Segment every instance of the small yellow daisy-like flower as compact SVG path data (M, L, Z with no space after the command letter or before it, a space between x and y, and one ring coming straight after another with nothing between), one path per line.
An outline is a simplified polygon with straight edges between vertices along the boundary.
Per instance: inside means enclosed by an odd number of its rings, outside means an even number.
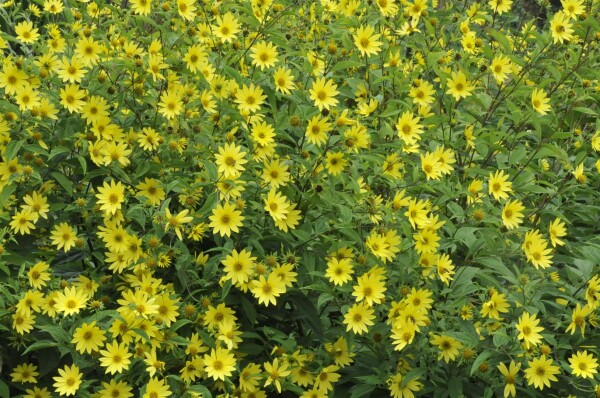
M374 325L373 321L375 318L374 311L368 303L365 302L361 303L355 303L344 316L344 323L346 326L346 331L351 331L356 334L362 334L368 332L368 327Z
M211 222L209 225L213 230L214 234L219 234L222 236L230 236L232 232L238 233L244 219L244 216L241 215L241 211L236 210L235 206L231 204L225 204L223 205L219 204L212 212L212 214L209 218Z
M278 61L277 57L278 55L276 46L269 42L262 41L252 46L251 51L250 57L252 58L252 64L258 66L262 70L274 66Z
M519 319L519 321L516 326L516 328L519 332L517 338L524 341L526 350L533 346L535 346L542 341L542 336L538 333L544 330L544 328L536 325L539 325L540 320L536 318L535 313L534 315L524 312Z
M531 100L531 104L535 111L542 115L546 115L551 109L551 105L549 104L550 100L544 90L535 88L532 93Z
M329 110L331 106L335 106L339 103L335 96L340 93L337 90L337 85L331 79L327 80L324 76L316 79L312 86L309 90L310 95L310 99L314 101L315 106L316 106L321 110L325 109Z
M274 81L275 85L275 89L283 94L290 94L292 90L296 88L294 81L294 77L289 69L283 67L279 67L275 72L273 76Z
M58 369L59 376L56 376L53 378L55 382L53 385L55 388L57 393L62 396L63 395L68 396L76 394L82 382L83 374L79 370L78 365L77 367L74 363L70 368L67 364L63 369Z
M383 43L377 40L382 36L379 34L375 34L374 28L370 25L362 26L358 28L353 36L355 44L362 55L367 56L376 55L380 50L381 44Z
M167 207L165 210L166 219L165 232L167 232L169 228L173 228L179 240L182 240L182 236L181 231L182 224L188 223L193 220L193 217L187 215L189 212L188 208L183 210L177 214L171 214L170 210Z
M33 27L33 23L30 21L22 21L14 26L15 31L17 39L23 43L27 44L34 43L39 37L38 29Z
M434 335L431 341L431 344L437 346L440 351L438 356L438 360L443 358L446 363L448 363L455 360L459 353L459 350L464 346L459 341L449 336L443 335Z
M468 82L466 75L461 71L457 72L453 72L451 78L447 80L447 85L448 89L445 93L452 95L457 101L462 98L466 98L471 95L472 95L471 91L475 88L469 80Z
M65 252L70 250L75 244L77 239L76 231L70 226L65 221L56 226L53 230L50 237L52 241L52 244L56 245L58 250L62 248Z
M493 11L499 14L505 13L510 11L513 1L514 0L490 0L489 4Z
M551 358L546 359L546 355L542 355L541 357L530 360L528 364L529 366L525 371L525 375L528 381L528 385L532 385L536 388L543 390L545 386L550 387L552 381L558 381L555 375L560 373L559 367L554 365Z
M234 355L229 350L221 348L212 349L210 354L204 354L204 370L208 376L216 380L223 380L224 382L225 377L230 377L235 369L235 365L236 361Z
M103 187L98 188L98 194L95 195L98 200L97 204L100 205L100 210L104 211L106 215L113 215L119 210L121 210L122 205L125 199L124 192L125 192L125 188L120 181L115 184L114 180L111 180L110 183L104 182Z
M264 102L267 96L263 94L263 89L259 86L255 86L253 83L249 86L243 85L242 88L238 89L235 95L236 98L235 101L238 105L238 108L243 112L253 113L259 110L261 106Z
M248 162L245 158L247 152L242 151L242 147L238 146L234 143L226 144L218 149L219 154L215 154L216 162L215 162L218 168L219 173L221 173L224 178L236 178L245 170L244 165Z
M92 321L90 324L84 323L76 329L73 335L72 343L76 345L76 349L80 354L86 353L90 354L93 352L98 351L106 339L104 331L100 327L96 326L96 321Z
M504 377L506 383L504 391L504 398L512 397L516 397L516 386L515 388L517 374L520 370L521 364L511 361L508 368L504 363L499 363L498 368Z
M579 351L571 356L569 359L570 366L574 375L578 377L584 378L589 378L593 379L594 375L598 373L596 369L598 366L598 362L596 358L590 353L585 350L583 351Z
M127 344L123 343L119 344L116 340L105 346L105 350L100 350L100 365L106 368L106 372L111 374L120 373L129 368L131 354L129 353Z
M36 377L39 376L39 372L37 370L37 366L33 364L28 363L18 365L13 369L13 373L10 374L11 378L12 378L12 382L19 383L36 383L37 381Z
M512 201L508 201L505 205L502 211L502 217L503 223L508 230L513 229L519 226L522 222L524 216L522 212L525 208L520 201L516 200Z
M550 27L552 36L554 43L560 42L561 44L565 41L570 41L573 37L574 30L573 25L568 15L561 11L554 15L550 23Z

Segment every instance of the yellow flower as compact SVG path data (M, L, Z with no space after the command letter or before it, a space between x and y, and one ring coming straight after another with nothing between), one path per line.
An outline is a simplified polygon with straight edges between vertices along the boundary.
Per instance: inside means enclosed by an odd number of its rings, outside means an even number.
M27 44L34 43L39 37L38 29L33 27L33 23L30 21L22 21L14 26L14 30L16 34L16 38L23 43Z
M274 218L274 222L277 227L278 228L286 233L289 229L295 229L299 222L301 218L301 211L296 208L296 204L292 203L288 209L288 212L284 218L278 220Z
M565 223L558 218L557 218L549 225L549 233L552 246L556 247L557 245L562 246L566 243L559 238L566 236L567 232L566 233Z
M446 363L449 363L450 361L454 361L459 353L459 350L464 346L460 342L453 338L449 336L443 335L434 335L431 340L431 344L437 346L440 351L438 356L438 360L443 358Z
M326 156L325 165L327 170L331 175L336 176L340 174L344 169L347 164L347 160L344 158L344 154L341 152L328 152Z
M522 223L523 216L522 212L525 208L520 201L516 200L512 201L508 201L503 208L502 213L502 217L503 223L508 230L518 227L519 224Z
M598 365L597 359L591 354L589 354L585 351L579 351L571 356L569 359L570 366L574 375L583 378L589 378L593 379L594 375L598 373L596 369Z
M499 84L505 81L508 77L508 75L511 71L511 62L509 58L502 55L500 55L493 58L490 69L497 83ZM506 0L497 0L500 1L508 1Z
M189 212L188 208L183 210L177 214L171 214L170 210L167 207L165 210L166 219L165 232L167 232L169 228L173 228L179 240L182 240L181 228L183 224L187 223L193 220L193 217L187 215Z
M417 115L413 117L412 111L405 111L398 120L395 126L398 132L398 137L403 140L404 143L408 145L414 144L420 140L420 136L423 132L423 126L419 123L420 119Z
M119 210L120 210L125 199L124 192L125 192L125 188L120 181L115 184L114 180L111 180L110 183L104 182L103 186L98 188L99 193L95 195L98 200L96 204L101 205L100 210L104 211L106 215L114 215Z
M516 328L519 332L517 338L524 341L525 347L527 350L532 346L536 346L542 340L542 336L538 333L544 330L544 327L537 326L540 321L535 315L531 315L525 311L519 319L519 321L516 326Z
M520 369L521 365L522 364L511 361L508 368L504 363L499 363L498 368L503 375L504 376L506 385L504 391L504 398L508 398L509 396L516 397L516 386L515 388L516 380L516 376Z
M565 41L570 41L573 37L573 26L568 15L561 11L555 14L550 23L550 27L552 36L554 43L560 42L561 44Z
M252 64L260 67L261 70L268 68L275 65L278 61L277 57L278 55L276 46L269 42L261 41L251 47L251 52L250 56L252 59Z
M36 377L39 376L39 372L37 372L37 366L30 363L22 364L16 366L13 371L10 375L12 379L11 381L15 383L36 383L37 381Z
M287 364L283 363L279 365L279 361L276 357L272 363L267 363L269 362L263 364L264 368L267 378L265 381L264 388L272 384L276 387L279 394L282 390L281 385L281 379L291 374L291 372L288 368Z
M35 265L31 267L27 274L29 281L30 286L36 289L40 289L45 286L47 281L51 279L49 272L45 272L49 269L50 265L46 262L40 261L35 264Z
M183 110L183 104L181 96L179 92L172 90L167 90L161 95L160 100L158 104L158 112L166 118L170 120L181 114Z
M243 85L242 88L238 89L235 96L236 97L235 101L238 105L239 111L244 112L253 113L259 110L261 105L263 104L267 96L263 94L263 89L259 86L255 86L253 83L249 86Z
M290 174L288 171L288 166L277 159L272 159L270 162L265 164L263 170L262 177L263 181L269 185L274 188L278 188L285 185L289 182L290 178Z
M343 322L346 326L346 331L351 331L356 334L362 334L368 332L368 327L374 325L373 321L375 318L374 311L368 303L364 302L362 303L356 303L348 309L348 312L344 316L344 320Z
M140 15L147 15L150 13L152 6L152 1L150 0L131 0L130 5L131 3L131 8L134 13Z
M84 323L79 327L77 328L73 334L72 344L76 345L76 349L80 354L87 353L91 354L93 352L98 351L106 339L105 332L96 325L96 321L92 321L90 324Z
M121 398L130 398L134 396L131 392L132 388L126 382L122 381L115 382L113 378L110 383L102 382L102 389L97 393L101 394L99 398L112 398L116 397Z
M70 59L63 57L59 62L56 70L57 74L61 79L65 83L80 83L85 76L87 72L83 63L78 57L74 56Z
M531 100L531 104L535 111L542 115L546 115L551 108L551 105L549 105L550 100L543 89L539 89L535 88L532 93Z
M309 90L310 98L319 109L319 110L328 109L332 106L336 106L338 104L338 100L334 97L339 93L337 90L337 86L331 79L327 80L323 76L315 80L312 86Z
M224 381L226 377L230 377L235 369L235 365L236 361L234 355L228 350L220 348L210 350L210 354L205 354L203 358L205 367L204 370L207 374L207 376L212 378L215 380L220 380Z
M296 88L294 81L294 77L289 69L283 67L279 67L275 72L273 76L275 85L275 89L283 94L290 94L292 90Z
M505 298L505 294L500 294L494 291L490 298L491 299L483 304L481 310L481 315L488 317L492 319L501 320L500 313L505 313L509 311L510 305Z
M511 8L513 1L514 0L489 0L489 4L493 11L496 12L501 15L502 13L509 12Z
M55 307L57 311L61 313L65 316L73 315L79 313L81 309L85 307L87 300L86 293L74 287L69 288L67 287L63 291L58 293L55 299L56 302Z
M172 393L170 390L168 383L166 383L164 379L158 379L151 377L146 385L145 389L145 393L141 398L164 398L171 397Z
M217 16L216 23L214 27L214 34L224 43L230 42L234 39L236 34L240 31L239 24L235 17L234 17L232 13L228 12L221 16Z
M545 386L550 387L552 381L558 381L555 375L560 373L559 367L553 365L553 361L550 357L548 360L544 354L538 358L534 358L528 362L528 367L525 371L525 375L528 381L528 385L532 385L536 388L543 390Z
M31 313L25 313L21 311L17 311L16 313L12 315L13 321L12 325L14 330L18 333L22 335L28 333L32 330L35 323L35 316Z
M329 280L332 283L337 286L340 286L346 283L352 279L352 275L354 271L352 265L350 258L344 258L340 259L333 257L328 260L327 265L327 269L325 275Z
M141 182L135 187L139 190L138 195L144 196L147 200L149 204L155 206L160 204L165 198L166 194L159 181L154 179L149 178L145 178L144 182Z
M583 338L585 335L585 318L592 314L594 310L593 306L587 305L581 307L580 303L577 303L576 307L573 311L571 317L571 322L567 328L565 332L566 333L570 332L572 336L576 331L577 328L579 328Z
M258 303L267 306L271 304L275 305L278 297L286 291L285 284L280 278L273 274L270 274L267 279L262 275L260 275L259 279L252 281L251 291L253 295L258 301Z
M585 184L587 181L587 177L584 172L584 165L585 164L581 163L574 169L572 173L573 175L580 184Z
M414 398L414 392L420 391L423 387L423 384L420 382L418 377L410 380L407 383L402 373L397 373L389 379L388 378L387 384L392 398Z
M67 364L63 369L58 369L59 376L52 377L55 382L53 385L55 388L57 393L62 396L68 396L76 394L82 382L83 375L74 363L70 368Z
M385 297L384 293L386 290L385 281L379 276L366 273L357 278L357 284L353 287L353 291L352 295L354 296L357 303L359 303L364 300L370 306L382 303Z
M226 274L225 278L232 281L233 284L240 284L247 283L254 270L256 257L252 257L251 252L244 249L240 252L234 249L233 250L230 255L220 262L224 265L224 271Z
M382 36L380 34L376 34L372 26L368 25L366 26L362 26L358 28L353 36L355 44L363 56L367 56L376 55L380 50L381 44L383 43L377 40Z
M321 118L320 115L314 115L309 121L306 131L305 135L308 142L316 145L320 146L326 142L328 138L327 133L331 130L332 126L331 123L328 123L328 118Z
M234 205L228 204L223 205L219 204L212 212L212 214L209 218L212 222L208 225L213 228L213 233L216 234L218 233L222 236L230 236L232 232L238 233L244 219L244 216L241 215L241 211L236 210Z
M438 276L442 282L444 282L447 286L452 280L455 273L455 267L452 262L448 254L438 254L435 261Z
M101 355L100 360L100 365L106 368L106 372L111 374L120 373L127 370L131 362L129 358L132 356L128 351L128 346L124 343L119 344L116 340L105 346L106 350L100 350L99 353Z
M10 223L10 225L12 230L16 233L24 235L28 234L35 229L34 222L38 219L37 215L29 210L23 210L14 214Z
M505 175L503 170L499 170L494 174L490 173L488 181L489 193L498 201L502 199L508 198L510 193L512 193L512 182L508 180L509 176Z
M472 94L471 91L475 88L470 81L468 81L465 75L462 71L457 72L453 72L451 78L447 82L448 89L445 93L450 94L455 98L456 102L462 98L466 98Z
M317 376L315 380L314 387L321 391L328 391L333 390L333 383L337 382L341 377L339 373L336 373L339 367L335 365L329 365L321 370L321 372Z
M196 15L196 11L197 9L195 5L194 5L196 0L177 0L176 4L178 13L184 20L189 21L193 21Z

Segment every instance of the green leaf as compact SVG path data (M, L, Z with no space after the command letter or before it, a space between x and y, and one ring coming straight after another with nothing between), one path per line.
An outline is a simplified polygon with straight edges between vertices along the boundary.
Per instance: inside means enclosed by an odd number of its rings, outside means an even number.
M478 371L480 365L484 363L493 353L493 351L483 351L482 353L478 355L478 356L473 363L471 367L470 373L471 377L477 371Z
M342 61L337 63L331 68L330 72L333 73L337 71L342 70L359 67L364 65L364 63L362 62L350 60L345 60L347 61Z
M72 338L70 334L61 327L52 325L40 325L36 328L47 333L51 335L55 342L59 344L70 344Z
M212 398L212 395L208 388L202 385L191 385L193 386L189 386L188 391L189 391L202 394L202 398Z
M24 355L30 352L46 348L53 347L57 347L58 345L56 342L43 340L45 341L39 341L32 344L28 346L28 348L24 351L22 355Z
M19 150L23 145L25 142L24 140L21 140L17 141L10 141L6 147L4 154L4 159L7 161L12 160L17 154Z
M504 50L507 54L511 52L511 47L510 42L506 36L502 33L494 29L490 29L486 32L499 43L503 46Z
M57 172L52 172L51 175L63 188L68 195L72 195L73 193L73 184L64 174Z
M426 372L426 368L415 368L413 369L412 369L403 376L401 384L401 388L405 388L408 384L411 381L420 379Z
M4 382L5 381L0 380L0 398L10 398L10 393L8 385Z
M507 334L500 331L496 331L493 335L493 339L492 340L495 347L500 347L510 343L511 339Z
M318 338L323 338L323 327L317 310L312 300L299 291L290 291L287 296L293 301L299 319L305 319L308 323Z
M357 384L357 385L353 387L350 391L350 397L353 398L361 398L365 397L370 396L370 393L374 390L376 386L372 384Z
M257 312L254 305L245 297L241 295L241 304L243 312L243 314L248 320L251 325L252 325L256 322L257 316Z

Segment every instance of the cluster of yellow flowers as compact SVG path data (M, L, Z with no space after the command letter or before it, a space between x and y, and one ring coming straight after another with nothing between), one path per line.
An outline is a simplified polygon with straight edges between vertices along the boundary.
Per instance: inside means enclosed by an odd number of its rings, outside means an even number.
M0 6L0 338L6 343L0 353L0 394L22 398L61 396L142 398L299 396L303 398L388 396L513 396L541 391L555 395L600 396L598 365L600 333L600 241L597 234L600 209L600 1L562 0L559 5L539 2L408 0L223 0L132 0L121 2L98 0L7 1Z

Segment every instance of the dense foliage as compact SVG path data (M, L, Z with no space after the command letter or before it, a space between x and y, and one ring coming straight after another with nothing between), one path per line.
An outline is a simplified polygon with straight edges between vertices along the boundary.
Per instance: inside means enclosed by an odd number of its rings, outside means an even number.
M0 397L312 397L429 397L599 396L600 314L600 2L593 0L534 1L370 0L277 1L141 0L9 0L0 5L0 204Z

